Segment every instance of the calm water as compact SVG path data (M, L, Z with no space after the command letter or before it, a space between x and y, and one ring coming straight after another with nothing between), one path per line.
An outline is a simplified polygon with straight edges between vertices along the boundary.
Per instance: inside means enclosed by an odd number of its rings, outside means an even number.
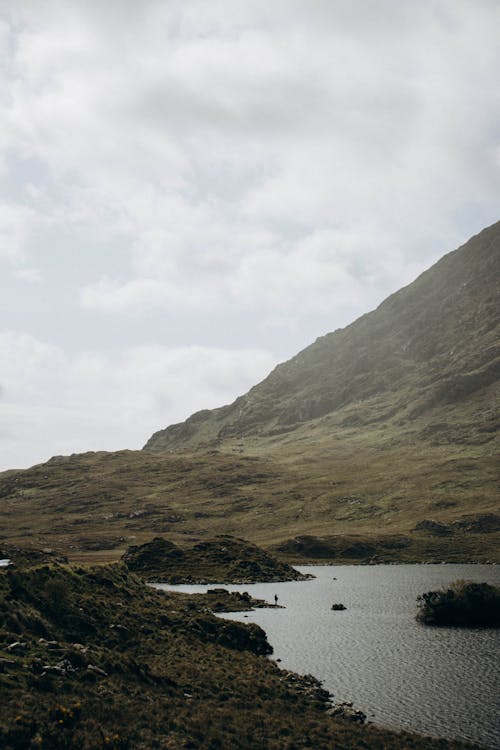
M498 658L500 642L500 631L425 627L415 622L416 595L462 578L500 585L500 567L488 565L382 565L378 566L337 566L299 567L300 571L313 573L316 577L312 581L238 586L222 585L231 590L245 590L255 597L273 601L276 593L285 609L266 609L228 615L231 619L256 622L264 628L274 649L273 658L280 659L282 667L301 673L312 673L321 680L337 701L352 700L356 707L364 711L372 722L441 737L469 739L493 747L500 747ZM206 586L165 587L190 592L206 590ZM331 612L331 604L341 602L347 607L347 611Z

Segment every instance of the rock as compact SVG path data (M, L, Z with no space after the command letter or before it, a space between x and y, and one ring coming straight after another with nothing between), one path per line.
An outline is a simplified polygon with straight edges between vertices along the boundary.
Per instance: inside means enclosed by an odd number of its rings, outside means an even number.
M27 643L25 642L16 641L8 645L6 649L8 652L15 653L22 652L26 650L27 648Z
M103 670L95 665L91 664L87 665L87 670L92 673L96 675L98 675L106 677L108 676L108 673Z
M266 632L257 625L253 623L243 625L235 622L227 621L218 633L217 642L222 645L237 650L247 650L259 655L267 655L272 653L273 649L267 640Z
M109 629L113 629L118 631L122 633L128 633L129 629L125 626L121 624L111 624Z
M355 709L352 702L341 702L332 706L327 712L331 716L353 722L362 724L366 722L366 714L360 710Z
M48 640L44 638L40 638L38 642L40 645L44 646L49 649L57 649L60 647L58 642L54 640Z
M88 650L88 646L86 646L80 643L76 643L76 642L71 644L72 648L83 653L86 653Z
M14 660L5 658L6 657L0 657L0 672L2 672L6 669L14 667L16 667L18 663Z
M54 665L43 665L42 670L42 674L53 674L61 676L65 676L71 673L76 671L75 669L69 660L63 660Z

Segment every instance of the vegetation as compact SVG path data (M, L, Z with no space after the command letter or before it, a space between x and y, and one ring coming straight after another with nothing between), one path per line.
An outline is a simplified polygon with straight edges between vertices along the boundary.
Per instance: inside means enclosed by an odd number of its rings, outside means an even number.
M129 546L143 544L159 533L182 548L221 534L240 535L290 562L369 562L374 555L381 561L499 561L500 544L496 456L470 446L423 446L402 440L393 445L390 429L332 440L306 426L301 441L281 448L266 446L267 458L211 451L195 454L152 453L143 451L98 452L56 458L30 469L0 473L0 545L51 549L75 562L107 562L119 560ZM413 530L421 520L430 518L449 526L450 533L439 537L430 530ZM281 546L299 537L320 540L312 544ZM326 544L328 553L320 557L317 552L319 542ZM259 446L247 444L247 453ZM487 515L493 521L488 524L481 520Z
M349 564L418 563L423 561L438 563L443 561L459 563L465 560L471 560L484 562L498 560L498 553L493 549L494 541L499 539L498 533L492 533L482 537L485 547L480 554L476 546L480 543L481 536L479 532L470 533L453 530L444 535L435 535L427 532L404 535L389 534L321 536L303 535L284 541L269 548L281 558L295 564L313 563L318 564Z
M148 580L175 583L211 583L215 582L234 583L246 583L301 580L307 578L289 565L281 562L255 545L227 535L223 535L211 540L200 542L189 548L183 549L161 537L157 537L143 545L130 547L122 558L127 567Z
M432 591L425 593L418 598L419 606L417 619L426 625L445 626L480 627L500 628L500 589L485 583L479 583L463 581L455 581L447 590Z
M296 748L398 750L405 748L419 750L464 748L462 743L438 741L357 724L328 715L328 696L314 678L299 676L279 669L276 663L263 657L270 649L260 627L220 620L208 613L206 600L173 593L159 593L148 587L122 565L87 567L28 562L0 570L0 747L4 750L83 750L149 750L153 748L239 748L271 750Z
M333 436L366 429L375 424L391 425L392 429L424 415L428 425L420 427L421 436L439 444L465 441L478 445L489 443L498 424L498 414L484 406L483 395L498 383L500 364L497 278L500 272L500 222L485 230L454 252L448 254L411 284L385 300L375 311L363 316L347 327L326 335L288 361L278 366L265 380L228 406L195 414L185 422L157 432L145 445L148 450L180 450L210 444L225 444L232 438L270 437L284 443L296 440L300 426L314 423L318 432L327 431ZM434 418L450 411L452 418ZM333 420L322 420L333 415Z
M317 538L331 551L320 559L340 561L500 561L500 516L498 504L498 376L500 371L497 281L500 269L500 223L485 230L379 306L344 329L329 334L274 370L267 379L228 407L200 413L153 436L144 451L125 451L58 457L28 470L0 473L0 525L3 543L51 548L75 561L117 561L130 545L140 545L159 533L183 548L221 534L242 536L293 561L318 560L318 554L307 555L307 545L292 545L295 538Z

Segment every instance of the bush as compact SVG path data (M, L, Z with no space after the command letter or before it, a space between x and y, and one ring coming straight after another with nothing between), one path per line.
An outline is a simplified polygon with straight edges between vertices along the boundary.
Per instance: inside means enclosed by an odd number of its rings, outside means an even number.
M430 591L418 597L418 605L417 620L427 625L442 626L490 627L500 627L500 589L485 583L479 583L463 581L456 581L446 590Z

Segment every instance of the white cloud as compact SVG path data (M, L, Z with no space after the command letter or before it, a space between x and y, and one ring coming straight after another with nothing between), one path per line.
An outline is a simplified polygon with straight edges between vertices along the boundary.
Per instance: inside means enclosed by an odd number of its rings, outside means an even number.
M180 310L187 308L202 310L207 308L210 303L206 287L202 287L198 293L196 284L178 286L174 283L151 278L142 278L122 283L103 277L98 283L87 286L82 291L80 299L83 307L108 312L117 313L132 310L146 309L151 307L163 309ZM212 297L212 304L216 303L216 296Z
M69 358L60 348L37 340L29 335L3 331L0 335L0 411L3 420L0 442L3 469L29 464L48 459L51 455L90 450L110 450L128 447L139 448L155 430L185 418L198 409L215 407L231 401L267 374L276 362L268 352L254 349L228 350L205 347L170 348L157 346L146 346L127 349L114 358L94 352L83 352Z
M14 203L0 202L0 259L6 259L13 263L22 262L26 256L26 244L37 217L35 213L27 207Z
M15 270L13 275L17 279L31 284L40 282L43 280L43 276L40 270L36 268L20 268Z
M8 121L21 124L16 137L19 147L35 153L61 175L73 172L90 191L78 193L80 217L95 217L100 202L103 222L113 222L129 241L130 261L115 278L98 279L82 291L83 305L109 311L180 306L210 307L233 292L258 310L295 312L297 296L322 298L321 308L335 312L338 296L320 294L326 278L351 283L354 296L363 280L354 273L368 257L389 271L389 276L378 275L385 290L411 278L404 268L418 241L431 243L432 259L460 235L453 226L461 207L478 199L492 205L500 187L494 126L500 119L496 77L500 56L494 37L499 11L489 4L430 2L402 8L398 2L368 4L331 2L241 6L221 2L214 5L149 2L140 12L132 5L103 7L72 1L62 12L59 3L47 3L45 18L26 10L15 63L18 74ZM345 268L304 257L307 240L300 251L288 228L296 226L313 241L319 227L349 237L350 257ZM260 268L265 283L255 283Z
M106 0L25 0L0 7L0 178L5 199L0 208L0 259L13 265L17 280L44 280L44 287L25 284L25 297L10 294L13 328L20 319L27 330L49 341L66 340L77 349L83 327L86 341L100 338L100 351L114 350L116 333L125 349L103 368L110 373L121 355L128 364L127 336L133 328L136 341L183 341L202 343L213 319L210 343L240 346L239 318L254 321L253 339L272 328L277 351L284 328L301 333L301 321L314 315L322 331L335 328L346 313L365 311L487 223L497 220L500 189L500 101L498 94L500 4L485 0L424 0L417 4L394 0L251 0L189 0ZM78 358L61 357L64 376L79 395L86 392L76 374ZM111 403L121 391L91 377L97 402L105 392ZM176 337L169 336L169 324L175 315ZM0 282L7 286L12 279L11 269ZM215 326L225 315L232 326ZM64 298L65 306L54 314L53 307Z

